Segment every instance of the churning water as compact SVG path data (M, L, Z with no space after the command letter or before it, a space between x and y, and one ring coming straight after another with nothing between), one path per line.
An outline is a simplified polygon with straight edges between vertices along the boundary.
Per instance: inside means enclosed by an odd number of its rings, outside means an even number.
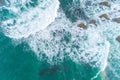
M120 0L104 0L106 1L98 0L1 0L0 3L0 80L120 80L120 22Z

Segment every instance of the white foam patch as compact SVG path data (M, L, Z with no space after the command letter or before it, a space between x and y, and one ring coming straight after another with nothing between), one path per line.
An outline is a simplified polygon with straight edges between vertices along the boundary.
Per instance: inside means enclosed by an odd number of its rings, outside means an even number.
M53 62L55 58L58 61L63 61L65 57L67 57L74 61L74 62L79 63L83 62L88 64L92 66L93 67L97 67L101 69L102 71L106 67L109 50L109 43L104 37L100 31L94 28L88 28L87 30L83 30L77 27L76 24L77 23L72 23L67 19L66 18L63 13L60 13L56 20L46 29L42 32L39 32L34 35L31 36L27 41L31 48L36 54L39 58L40 59L42 59L42 55L45 54L45 55L48 59L48 61Z
M19 39L24 37L28 37L29 35L34 34L39 31L45 29L50 23L54 21L54 20L57 15L57 10L59 7L59 1L57 0L47 0L43 1L39 1L37 6L36 4L36 7L31 7L29 8L25 11L20 11L20 7L13 6L11 5L8 9L8 10L13 12L18 15L16 16L18 17L12 18L2 22L2 25L1 25L3 29L6 36L13 38ZM23 3L25 3L24 1Z

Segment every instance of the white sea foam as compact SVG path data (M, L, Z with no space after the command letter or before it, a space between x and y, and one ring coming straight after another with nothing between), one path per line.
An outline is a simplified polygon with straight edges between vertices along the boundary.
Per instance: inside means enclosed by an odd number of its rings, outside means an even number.
M39 31L45 29L50 23L54 21L54 20L57 15L57 9L59 8L59 4L58 0L47 0L43 1L37 3L39 4L35 6L37 7L31 7L26 10L28 11L20 11L20 7L12 6L14 5L9 6L8 10L9 8L9 12L10 11L14 12L17 16L18 17L12 18L2 22L2 26L1 24L3 30L4 30L5 35L9 37L19 39L24 37L28 37L29 35L34 34ZM9 24L13 24L14 25L9 25ZM25 3L24 1L23 3Z
M77 27L76 23L72 23L68 20L64 14L60 12L59 17L49 26L44 31L36 33L35 35L30 36L28 40L27 41L33 51L35 51L36 55L40 58L38 59L42 59L42 54L45 54L48 59L48 61L53 62L53 59L56 59L62 61L66 56L68 57L75 62L78 63L82 62L87 63L93 67L97 67L101 69L102 71L106 67L109 50L109 43L99 30L98 30L93 27L86 29L88 30L83 30ZM77 24L79 22L78 20Z
M47 57L48 61L53 62L54 60L58 61L62 61L66 56L70 58L72 60L77 63L79 63L83 62L89 64L90 66L100 68L101 71L104 71L108 62L110 65L110 69L119 79L119 71L120 65L119 67L120 59L120 46L118 42L116 41L116 37L120 35L120 24L112 21L112 18L115 18L120 17L120 12L118 12L118 11L120 7L120 1L118 0L107 0L111 6L112 7L102 6L98 4L102 1L100 0L80 0L81 7L85 10L84 11L89 18L91 19L95 18L97 26L92 26L85 21L84 20L78 21L74 23L70 22L66 17L63 12L60 11L57 18L55 19L58 7L59 3L57 0L46 0L44 3L44 1L38 5L34 8L30 8L23 12L22 12L17 8L19 7L12 6L8 9L14 12L14 13L18 13L20 12L16 18L10 19L6 21L2 22L2 27L6 36L13 38L20 39L18 38L29 37L25 39L29 45L34 52L35 52L39 59L44 59L42 58L43 56L41 55L45 55ZM78 23L82 22L82 21L87 24L88 28L87 30L84 30L77 27ZM110 20L100 19L99 16L103 14L107 14L110 18ZM15 25L8 26L8 24L14 23L14 21L16 21ZM94 80L100 72L100 70L97 75L92 78ZM23 2L20 4L24 4L27 2ZM12 4L16 3L13 0ZM70 9L74 9L74 6L73 8ZM75 10L70 10L73 11ZM109 58L109 63L108 61Z

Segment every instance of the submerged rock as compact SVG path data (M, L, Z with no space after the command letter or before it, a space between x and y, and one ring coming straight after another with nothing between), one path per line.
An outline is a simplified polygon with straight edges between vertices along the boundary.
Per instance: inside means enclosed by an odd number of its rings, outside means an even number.
M39 74L40 76L51 75L52 75L64 69L62 66L57 65L53 65L40 71Z
M87 29L87 26L83 23L81 23L77 25L79 27L85 29Z

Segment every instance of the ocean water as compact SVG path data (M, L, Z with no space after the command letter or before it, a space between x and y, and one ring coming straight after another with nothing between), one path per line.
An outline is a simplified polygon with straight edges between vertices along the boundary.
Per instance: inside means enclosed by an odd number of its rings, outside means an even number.
M106 1L100 0L1 0L0 3L0 80L120 80L120 32L120 0L104 0ZM82 26L78 25L82 24Z

